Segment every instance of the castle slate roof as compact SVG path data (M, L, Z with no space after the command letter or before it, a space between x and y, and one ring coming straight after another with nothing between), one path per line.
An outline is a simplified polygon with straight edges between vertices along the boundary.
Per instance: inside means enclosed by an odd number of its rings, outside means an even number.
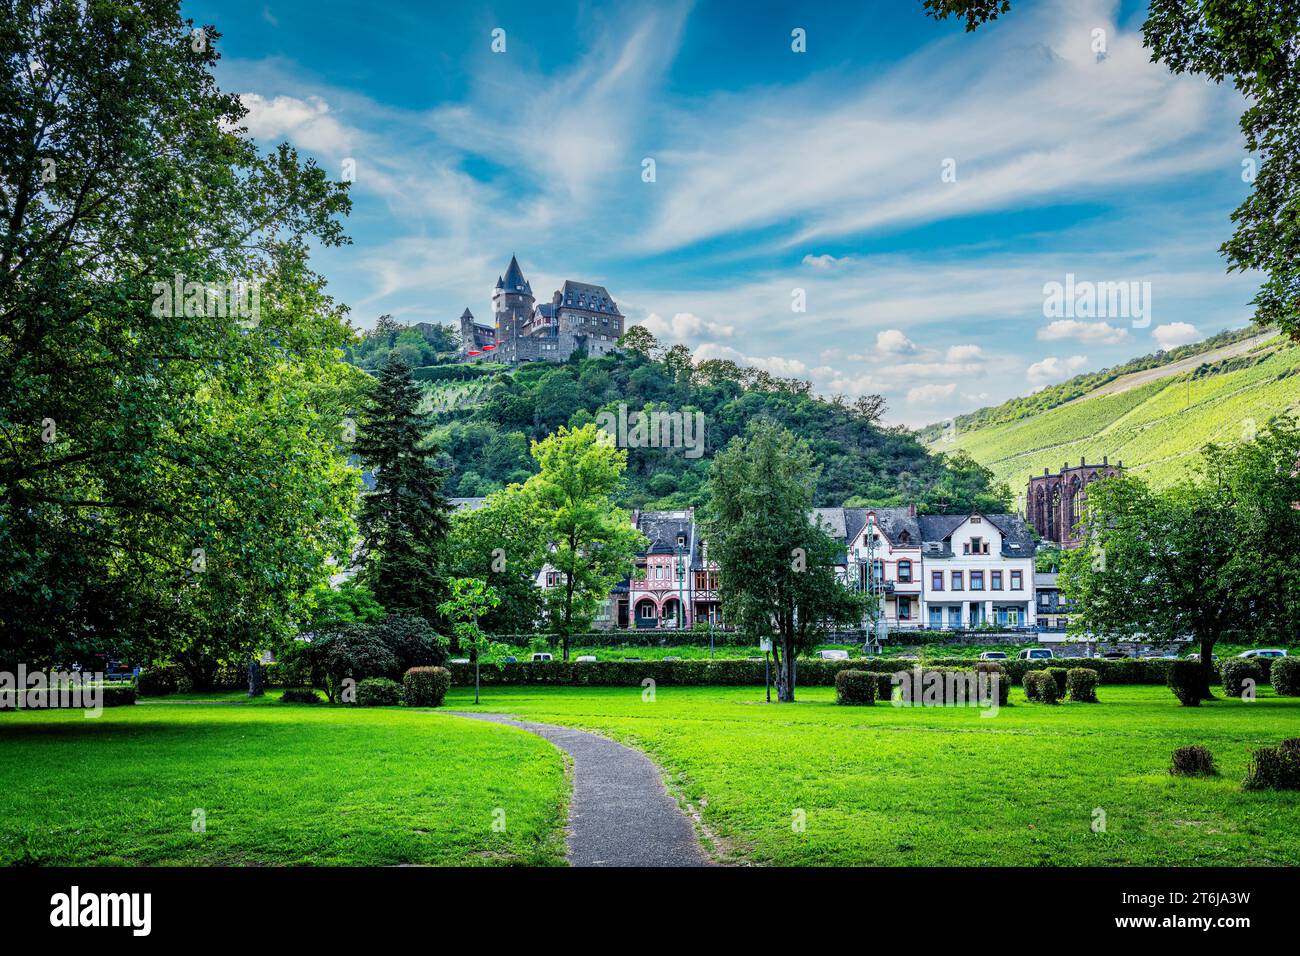
M524 277L516 257L512 255L511 261L503 278L499 278L497 286L507 292L521 292L532 295L531 287Z
M472 322L473 318L474 318L470 309L467 306L460 318L463 319L469 318Z
M645 553L672 553L678 549L677 540L679 534L686 537L687 547L694 551L693 521L690 511L646 511L639 514L637 518L637 527L650 540Z
M562 305L567 308L574 308L602 313L609 315L621 316L616 304L605 287L566 279L560 292Z

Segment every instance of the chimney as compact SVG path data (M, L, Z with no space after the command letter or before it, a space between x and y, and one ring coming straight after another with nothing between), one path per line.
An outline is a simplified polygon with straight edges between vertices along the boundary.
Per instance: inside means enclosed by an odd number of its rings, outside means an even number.
M1080 462L1080 467L1084 466L1086 462L1086 457L1081 457Z
M1103 466L1109 465L1108 464L1108 457L1107 455L1103 455Z
M908 508L908 513L909 517L916 517L916 507L914 503L909 503Z

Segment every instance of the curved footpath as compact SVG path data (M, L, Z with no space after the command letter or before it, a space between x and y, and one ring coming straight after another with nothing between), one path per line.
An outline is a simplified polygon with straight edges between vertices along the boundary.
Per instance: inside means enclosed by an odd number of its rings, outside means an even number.
M567 842L568 860L573 866L705 866L713 863L699 844L694 827L665 789L657 767L645 754L593 733L567 727L515 720L507 715L452 712L457 716L509 725L537 734L569 754L573 762L574 787L570 805Z

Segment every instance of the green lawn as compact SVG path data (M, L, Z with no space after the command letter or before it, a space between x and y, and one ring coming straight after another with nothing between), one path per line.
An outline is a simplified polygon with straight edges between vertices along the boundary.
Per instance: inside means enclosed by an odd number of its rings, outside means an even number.
M645 749L664 767L672 787L699 809L725 861L793 865L1232 865L1300 863L1300 793L1241 792L1249 748L1300 735L1300 699L1228 700L1182 709L1165 687L1100 687L1101 704L1033 705L1013 689L1011 706L989 719L970 709L847 708L834 705L832 688L804 687L795 705L764 704L761 688L660 688L650 703L639 688L486 688L479 709L597 730ZM422 711L289 706L232 693L106 710L97 721L70 712L0 714L0 864L36 855L42 863L239 864L555 864L564 859L560 834L567 788L559 753L539 739L515 730ZM1194 742L1210 746L1223 773L1214 779L1178 779L1166 773L1172 748ZM454 687L447 706L472 711L472 690ZM206 810L207 832L191 832L192 809ZM491 829L496 807L506 810L506 831ZM1093 832L1094 809L1105 813L1105 832Z
M562 824L568 789L561 755L551 745L526 732L429 712L388 709L369 710L282 705L268 697L265 704L151 702L105 710L99 719L86 719L78 712L23 712L0 714L0 865L34 858L44 865L299 864L382 865L405 864L562 864ZM206 813L206 832L192 832L193 810ZM496 808L504 810L505 831L493 830Z
M1235 865L1300 863L1300 792L1241 792L1249 749L1300 734L1300 698L1274 698L1268 690L1253 704L1231 699L1183 709L1165 687L1102 686L1099 704L1025 704L1019 688L996 717L982 719L974 709L898 708L882 702L868 709L836 706L833 688L803 688L795 705L764 704L762 688L660 688L653 702L643 702L641 688L490 688L480 708L598 730L647 750L665 769L675 788L699 808L730 860L789 865ZM1216 779L1177 779L1166 773L1173 748L1194 743L1210 746L1222 772ZM472 710L472 693L455 687L449 705ZM1105 832L1093 832L1094 808L1105 811ZM794 831L795 810L802 810L807 828Z

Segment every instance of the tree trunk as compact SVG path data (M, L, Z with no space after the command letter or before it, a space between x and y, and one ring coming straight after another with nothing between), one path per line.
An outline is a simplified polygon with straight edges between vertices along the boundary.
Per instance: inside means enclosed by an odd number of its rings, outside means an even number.
M473 652L473 657L475 669L475 705L479 704L480 673L479 664L479 656L476 648Z
M1202 636L1200 642L1200 652L1201 670L1203 681L1201 692L1202 699L1207 700L1216 699L1210 689L1215 675L1215 670L1212 651L1215 643L1215 638L1210 636Z
M774 645L775 678L778 695L778 702L794 702L795 698L794 671L794 656L791 642L783 638L781 645L781 651L777 655Z
M248 697L259 697L264 695L264 676L262 667L255 657L250 657L248 664Z

